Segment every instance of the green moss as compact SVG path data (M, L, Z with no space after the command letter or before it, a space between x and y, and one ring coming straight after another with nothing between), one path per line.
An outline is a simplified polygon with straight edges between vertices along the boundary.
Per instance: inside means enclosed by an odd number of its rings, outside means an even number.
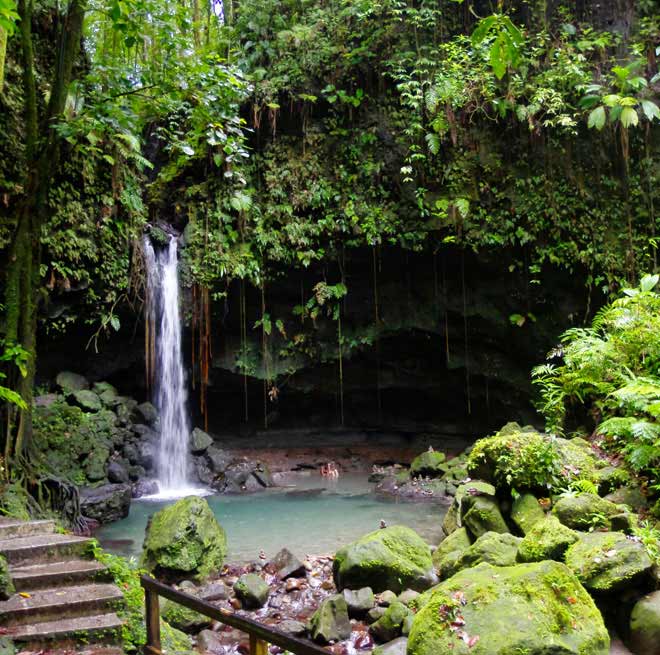
M8 563L4 556L0 553L0 600L6 600L15 593L15 588L10 573Z
M415 458L412 463L410 469L410 474L414 477L429 477L433 478L443 476L445 467L444 463L446 458L444 453L433 451L426 451Z
M554 516L548 516L544 520L537 522L525 536L520 544L518 552L518 560L522 562L533 562L548 559L560 561L563 557L568 547L578 540L578 533L565 526Z
M370 626L370 631L380 642L389 642L401 635L404 621L411 614L411 610L405 605L399 601L395 601L388 607L383 616Z
M622 508L594 494L586 493L566 494L559 498L553 508L552 512L563 524L573 529L586 530L603 527L607 528L611 527L612 518L622 513Z
M545 518L545 513L539 504L537 498L532 494L524 493L516 496L513 502L511 513L511 519L523 535L524 535L538 522Z

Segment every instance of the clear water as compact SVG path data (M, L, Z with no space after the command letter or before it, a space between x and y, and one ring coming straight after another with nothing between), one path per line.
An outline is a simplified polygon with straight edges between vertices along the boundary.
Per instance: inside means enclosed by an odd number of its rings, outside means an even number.
M145 255L147 275L149 306L147 310L155 320L156 328L155 394L154 401L160 415L161 436L158 457L158 479L161 498L181 497L194 492L186 479L188 466L188 443L190 436L190 426L187 413L187 390L181 348L182 337L179 310L179 295L177 241L171 237L168 247L155 252L149 240L145 239Z
M287 547L299 556L334 553L339 547L371 531L378 529L381 519L389 525L402 524L414 528L431 544L440 542L441 524L447 508L440 504L385 501L376 497L365 475L346 474L336 481L328 481L313 473L308 479L296 480L295 488L275 489L244 496L215 495L206 498L228 536L228 561L237 562L257 559L261 549L270 557L283 547ZM139 556L148 518L154 512L170 503L156 500L137 500L132 503L129 518L103 527L96 535L102 545L112 552L126 556Z

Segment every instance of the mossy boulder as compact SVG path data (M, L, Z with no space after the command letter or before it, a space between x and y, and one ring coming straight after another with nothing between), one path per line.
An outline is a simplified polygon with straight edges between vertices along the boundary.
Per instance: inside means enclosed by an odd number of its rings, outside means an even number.
M309 625L309 631L313 640L322 644L326 644L346 639L351 636L351 628L346 601L341 595L334 595L323 600L320 606L312 616Z
M653 565L643 544L628 538L624 534L616 532L608 533L595 532L581 534L579 540L568 548L565 558L566 563L575 573L581 582L587 589L597 592L609 592L634 587L649 574Z
M443 522L443 531L448 535L463 526L463 518L465 514L472 506L476 498L483 497L495 500L496 494L496 489L492 484L478 480L474 480L457 487L454 496L453 502L445 516Z
M15 593L15 588L11 578L7 561L0 553L0 601L6 600Z
M454 575L457 571L475 566L483 562L498 566L512 566L516 564L517 553L521 538L515 536L508 533L487 532L478 539L458 557L449 576Z
M82 389L84 390L75 391L71 396L74 403L79 406L85 411L90 412L96 412L103 409L103 404L98 395L90 390Z
M569 494L560 497L553 506L552 512L565 526L578 530L587 530L595 528L610 528L612 524L612 518L622 513L622 508L594 494L588 493L580 493L575 495Z
M210 627L212 623L212 619L185 607L177 603L165 600L161 608L161 618L165 621L172 627L185 633L196 633L205 628Z
M244 608L249 609L257 609L264 606L268 600L270 589L265 580L255 573L251 573L240 576L234 585L234 592Z
M425 603L415 617L408 641L408 655L438 655L442 653L459 655L609 655L609 637L601 616L593 601L572 572L562 563L546 561L541 563L521 564L510 567L497 567L483 563L474 568L463 570L424 595Z
M180 580L186 578L200 580L205 580L211 573L221 568L226 552L226 535L205 499L197 497L187 497L157 512L148 523L143 549L142 566L167 580Z
M432 559L438 575L442 578L450 577L457 570L456 565L463 554L471 545L471 540L466 528L459 528L450 534L441 542L432 555Z
M342 548L336 553L333 566L333 574L336 585L339 590L346 588L358 589L369 586L376 592L391 590L397 593L409 588L419 591L427 589L437 582L429 547L417 533L405 526L393 526L373 532Z
M483 496L470 499L469 507L462 517L462 522L472 535L477 538L489 532L508 533L509 529L503 516L500 510L498 502L494 499ZM465 498L463 502L463 508L467 507Z
M519 562L535 562L545 560L554 560L561 561L567 549L578 540L580 534L565 526L554 516L549 516L540 521L536 522L520 543L517 557Z
M630 618L630 644L635 655L658 655L660 647L660 591L656 591L645 596L637 602L633 608Z
M55 381L57 385L65 394L87 389L90 387L89 381L83 376L70 371L63 371L56 375Z
M372 624L369 629L372 635L380 642L388 642L402 635L402 627L405 620L412 612L406 605L397 600L390 605L385 612L382 617Z
M596 479L597 460L588 443L581 440L566 440L511 424L493 436L478 440L467 460L467 470L470 475L493 483L500 488L546 492L548 488L575 478Z
M526 535L535 524L545 518L545 513L534 495L529 493L524 493L519 495L514 499L511 510L511 519L523 535Z
M433 451L426 451L415 458L412 463L410 469L411 476L416 477L425 477L434 478L441 477L446 471L446 467L445 463L446 457L444 453Z
M621 487L606 495L604 499L618 505L626 505L636 512L648 508L649 503L647 498L638 486L629 485Z

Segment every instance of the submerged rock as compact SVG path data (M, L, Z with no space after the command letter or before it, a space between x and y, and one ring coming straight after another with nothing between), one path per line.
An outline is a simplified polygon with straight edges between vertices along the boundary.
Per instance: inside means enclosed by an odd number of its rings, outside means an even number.
M150 521L147 527L142 556L142 566L167 580L180 580L186 578L205 580L213 572L219 570L223 563L226 552L226 539L225 532L216 519L206 500L198 497L187 497L157 512Z
M322 644L326 644L346 639L351 636L351 628L346 601L341 595L335 595L323 600L316 612L311 616L309 627L310 634L313 640Z
M359 589L367 586L378 592L388 589L398 593L408 588L420 591L427 589L437 582L429 547L420 536L408 527L400 526L393 526L370 533L336 552L333 567L333 574L336 585L339 590L346 588Z
M80 490L80 509L83 516L97 521L102 524L108 523L119 520L128 516L132 494L131 484L106 484L96 488L85 487Z
M540 563L501 567L484 564L462 571L420 597L424 602L414 620L408 643L408 655L437 655L444 653L479 655L513 655L521 652L527 655L608 655L610 642L602 617L591 598L571 571L561 563L546 561Z
M252 573L243 575L238 579L234 586L234 592L241 602L242 606L247 609L257 609L266 604L270 593L270 589L267 583L257 574Z
M577 542L570 546L566 553L565 559L567 566L573 570L583 585L591 591L608 592L636 586L651 570L653 565L643 544L628 538L624 534L616 533L593 532L582 534Z

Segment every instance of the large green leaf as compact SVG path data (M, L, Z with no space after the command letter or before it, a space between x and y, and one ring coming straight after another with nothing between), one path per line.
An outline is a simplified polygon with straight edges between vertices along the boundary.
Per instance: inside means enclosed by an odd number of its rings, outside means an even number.
M606 114L604 106L600 106L590 112L588 120L588 128L595 128L600 131L604 127L606 119Z
M639 122L639 117L636 109L632 107L624 107L621 113L620 118L621 123L624 128L628 128L632 126L637 126Z

